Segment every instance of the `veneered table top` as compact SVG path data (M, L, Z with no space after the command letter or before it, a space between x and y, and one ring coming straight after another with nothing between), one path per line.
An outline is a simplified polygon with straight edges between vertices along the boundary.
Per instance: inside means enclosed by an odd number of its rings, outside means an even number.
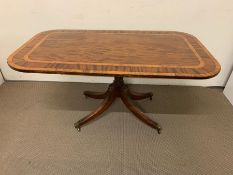
M220 72L220 65L216 60L202 44L199 40L192 35L180 32L158 31L121 31L67 30L54 30L40 33L35 36L16 51L8 58L8 63L10 67L16 70L26 72L46 73L73 74L96 75L119 76L144 77L182 78L209 78L214 76Z

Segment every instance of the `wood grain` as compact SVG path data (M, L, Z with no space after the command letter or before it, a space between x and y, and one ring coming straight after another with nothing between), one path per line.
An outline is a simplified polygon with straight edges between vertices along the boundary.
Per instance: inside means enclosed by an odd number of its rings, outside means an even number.
M192 35L180 32L166 31L105 31L101 30L97 31L91 30L53 30L40 33L35 36L16 51L8 58L8 62L9 66L16 70L26 72L70 74L98 75L117 76L148 77L179 78L209 78L218 74L220 70L220 65L216 60L202 44L199 40Z

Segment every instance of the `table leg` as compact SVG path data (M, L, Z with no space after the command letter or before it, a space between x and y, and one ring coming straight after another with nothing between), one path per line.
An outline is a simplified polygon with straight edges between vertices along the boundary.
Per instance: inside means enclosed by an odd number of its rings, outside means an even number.
M161 127L158 125L159 124L155 122L148 117L140 110L134 105L132 103L129 99L127 95L129 90L127 89L129 88L124 88L121 92L121 98L123 102L130 111L140 120L146 124L157 130L160 135L161 131Z
M143 99L148 98L152 99L153 94L151 92L149 93L141 93L130 91L126 84L124 84L123 77L115 77L113 83L109 85L109 86L108 90L104 93L97 92L85 91L84 94L87 97L89 97L97 99L104 99L100 106L94 111L92 112L88 115L74 124L75 128L77 128L79 132L81 128L81 127L86 124L97 118L105 111L110 107L113 102L117 97L121 98L123 102L132 113L139 119L146 124L157 130L160 135L161 129L161 127L155 122L148 117L141 111L136 107L133 104L129 99L128 97L129 97L133 100L139 100Z
M115 94L110 91L112 91L111 89L107 91L109 92L105 94L107 94L106 97L99 107L94 111L89 114L85 117L80 120L74 124L75 128L79 131L80 131L81 127L86 124L97 118L105 111L109 108L115 99L116 98Z
M148 98L150 98L151 101L152 99L153 93L149 92L150 93L142 93L136 92L129 90L127 92L129 97L133 100L140 100Z
M88 91L84 91L83 94L87 97L93 98L96 99L103 99L107 97L107 92L100 92Z

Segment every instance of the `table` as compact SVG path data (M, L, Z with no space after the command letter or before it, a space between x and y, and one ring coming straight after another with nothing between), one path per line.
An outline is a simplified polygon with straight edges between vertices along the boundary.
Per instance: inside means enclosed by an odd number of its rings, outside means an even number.
M38 34L23 45L8 58L8 63L10 67L18 71L40 73L65 74L109 76L114 77L114 81L109 86L106 92L95 92L85 91L83 95L96 99L103 99L101 105L94 111L74 124L79 131L82 126L87 124L98 117L111 106L115 99L119 97L131 112L141 121L155 129L160 133L161 129L160 125L151 119L136 107L132 104L131 100L139 100L147 98L152 99L153 94L151 92L145 93L132 92L123 81L123 77L140 77L163 78L178 78L199 79L212 78L220 72L220 65L216 60L197 38L187 33L171 31L129 31L85 30L50 30Z

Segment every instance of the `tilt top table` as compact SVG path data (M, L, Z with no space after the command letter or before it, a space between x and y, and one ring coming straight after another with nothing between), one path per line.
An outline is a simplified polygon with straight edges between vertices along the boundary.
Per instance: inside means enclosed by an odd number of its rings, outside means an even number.
M106 92L95 92L85 91L84 96L99 99L104 99L101 105L94 111L74 124L79 131L82 126L97 118L101 114L110 107L113 102L117 97L121 98L123 102L134 115L143 122L155 129L160 133L161 127L133 105L130 99L137 100L148 98L152 99L153 93L140 93L131 91L123 81L123 77L142 77L165 78L178 78L201 79L210 78L216 76L220 71L220 65L204 46L200 42L199 40L192 35L180 32L158 31L116 31L72 30L53 30L40 33L35 36L16 51L8 58L8 63L10 67L18 71L27 72L44 73L65 74L111 76L115 79Z

